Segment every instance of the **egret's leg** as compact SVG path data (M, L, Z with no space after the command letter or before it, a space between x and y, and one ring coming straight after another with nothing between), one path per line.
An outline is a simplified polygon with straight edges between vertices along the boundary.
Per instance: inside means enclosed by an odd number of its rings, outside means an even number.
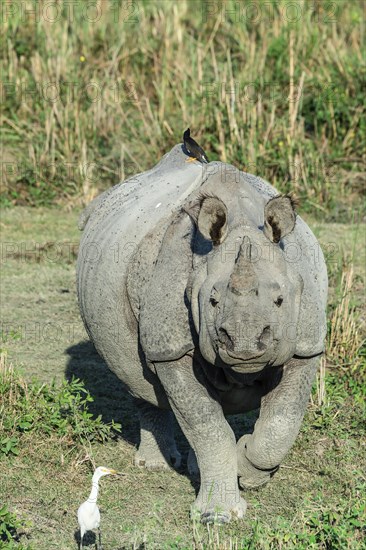
M99 526L98 528L98 533L97 546L97 550L102 550L101 534L101 530Z
M197 159L194 157L190 157L187 159L186 160L187 163L196 161Z

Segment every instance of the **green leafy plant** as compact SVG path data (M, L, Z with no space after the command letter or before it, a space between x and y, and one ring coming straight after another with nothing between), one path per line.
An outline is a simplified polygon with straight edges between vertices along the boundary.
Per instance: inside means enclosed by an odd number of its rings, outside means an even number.
M114 422L104 423L101 415L96 417L88 411L88 405L93 399L80 380L75 378L70 381L64 380L59 387L55 383L48 385L35 381L31 384L27 383L12 367L7 365L4 354L2 353L0 367L0 454L7 456L18 455L22 434L32 432L53 434L67 441L69 445L75 445L84 441L105 441L115 433L120 431L120 425Z
M360 496L364 493L366 486L364 482L359 488L359 492L352 495L350 501L342 498L337 506L332 508L325 508L321 506L322 497L319 497L319 508L317 512L312 514L306 521L306 526L311 542L315 544L317 548L330 548L334 549L353 548L360 548L365 536L366 505L364 501Z
M5 437L0 440L0 453L7 455L11 454L16 455L20 454L19 453L18 444L18 438L13 436L14 437Z
M15 549L22 550L30 550L30 546L25 546L18 541L19 537L18 532L22 526L22 522L18 519L16 515L10 511L6 505L0 506L0 550L11 550Z

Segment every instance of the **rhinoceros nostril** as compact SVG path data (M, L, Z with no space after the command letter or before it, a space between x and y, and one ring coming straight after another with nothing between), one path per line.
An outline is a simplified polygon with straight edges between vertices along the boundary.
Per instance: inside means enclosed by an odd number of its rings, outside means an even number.
M283 302L283 298L282 296L278 296L277 300L274 302L277 307L280 307L281 306Z
M258 342L258 349L262 350L266 349L271 340L271 331L270 326L266 326L263 330Z

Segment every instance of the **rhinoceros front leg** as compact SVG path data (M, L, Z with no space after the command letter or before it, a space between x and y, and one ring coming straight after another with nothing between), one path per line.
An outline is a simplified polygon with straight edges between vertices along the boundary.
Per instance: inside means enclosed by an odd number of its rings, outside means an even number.
M253 488L266 484L274 474L293 444L299 432L310 394L312 384L316 373L319 357L308 359L293 359L284 366L282 380L262 398L260 415L255 425L253 434L244 436L237 442L239 484L243 488Z
M137 400L136 402L140 421L140 435L141 439L139 447L135 455L134 465L152 470L163 470L172 467L179 468L181 461L181 456L176 447L173 428L172 417L172 412L168 410L162 410L144 401Z
M172 408L181 427L196 455L200 474L200 491L191 509L191 514L194 518L199 513L202 523L214 522L225 523L234 517L239 518L243 517L246 509L246 503L240 496L237 478L237 461L235 436L225 419L221 406L215 398L215 394L209 392L199 367L195 366L191 357L186 356L175 362L155 363L156 371L163 385Z

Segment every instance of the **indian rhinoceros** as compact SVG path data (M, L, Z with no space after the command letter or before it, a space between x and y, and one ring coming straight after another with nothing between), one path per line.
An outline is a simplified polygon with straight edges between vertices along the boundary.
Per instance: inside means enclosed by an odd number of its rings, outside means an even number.
M96 348L108 365L136 399L141 429L141 441L135 456L136 465L155 468L179 467L181 458L173 438L172 410L191 447L188 459L189 470L200 474L200 490L190 512L200 515L202 522L227 522L244 516L246 504L238 489L262 486L273 476L297 437L310 394L319 359L324 350L327 275L323 255L311 230L295 212L292 198L278 193L268 182L221 162L187 164L182 146L178 144L152 169L115 186L95 199L81 215L79 226L83 231L77 263L77 281L80 310L87 331ZM238 441L224 416L259 409L260 413L252 434L244 434Z

